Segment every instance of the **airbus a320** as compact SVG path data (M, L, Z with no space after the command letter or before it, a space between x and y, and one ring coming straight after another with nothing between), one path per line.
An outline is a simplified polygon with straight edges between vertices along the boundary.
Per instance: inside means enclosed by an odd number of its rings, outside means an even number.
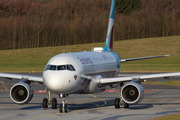
M57 99L55 98L51 99L51 93L56 93L59 97L63 99L62 104L59 108L59 112L68 112L68 108L66 104L66 100L69 95L74 94L90 94L102 92L106 89L107 86L115 87L120 86L120 90L121 90L119 98L115 98L115 108L119 108L122 103L125 108L129 108L129 105L134 104L138 104L143 98L144 94L144 90L141 84L144 80L144 79L153 78L176 76L180 76L180 72L172 73L164 73L145 75L134 76L124 77L118 77L120 69L120 63L125 62L145 59L165 57L170 55L165 55L145 57L124 59L120 59L120 57L117 53L113 52L113 38L114 18L115 4L115 0L112 0L110 13L108 26L106 40L104 47L95 47L94 50L90 51L79 52L58 54L50 59L45 67L43 72L42 77L33 76L7 73L0 73L0 77L13 78L17 79L21 79L21 81L12 86L9 93L11 98L14 103L19 104L25 104L29 102L32 98L34 93L33 89L30 84L31 82L44 83L47 93L47 98L43 98L43 108L48 108L48 105L51 105L53 110L57 108Z

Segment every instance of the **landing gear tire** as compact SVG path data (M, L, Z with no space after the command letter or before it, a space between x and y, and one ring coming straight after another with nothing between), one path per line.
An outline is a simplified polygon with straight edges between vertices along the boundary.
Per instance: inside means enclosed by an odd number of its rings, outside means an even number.
M124 103L124 108L127 109L129 108L129 104L125 102Z
M120 100L121 99L117 98L115 100L115 106L116 110L118 108L120 108Z
M64 112L67 113L68 112L68 108L66 104L64 103L68 102L65 100L68 98L68 94L63 95L65 94L60 94L59 97L62 98L63 98L62 103L62 105L60 105L59 110L60 113Z
M52 109L57 109L57 100L58 99L54 98L52 100Z
M62 105L60 105L59 110L60 113L64 112L67 113L68 112L68 108L66 104L64 107L64 109Z
M60 105L59 110L60 113L62 113L62 105Z
M67 105L65 105L64 110L65 114L66 113L68 112L68 108Z
M48 108L48 100L49 99L45 98L43 100L43 108Z

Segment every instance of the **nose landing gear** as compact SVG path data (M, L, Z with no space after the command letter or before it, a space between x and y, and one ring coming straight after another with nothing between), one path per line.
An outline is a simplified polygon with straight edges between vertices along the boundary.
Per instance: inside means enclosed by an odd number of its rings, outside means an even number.
M60 105L59 110L60 113L64 112L67 113L68 112L68 108L66 104L64 103L68 102L66 100L68 97L68 95L66 95L60 94L59 97L62 98L63 98L62 103L62 105Z
M52 94L46 87L46 90L47 98L44 98L43 101L43 105L42 103L43 108L48 108L48 105L52 105L52 109L57 109L57 99L55 98L54 97L51 101L51 94ZM59 110L60 113L64 112L67 113L68 112L68 108L66 104L65 103L67 102L68 94L59 94L59 98L60 98L64 99L62 101L62 105L60 105Z

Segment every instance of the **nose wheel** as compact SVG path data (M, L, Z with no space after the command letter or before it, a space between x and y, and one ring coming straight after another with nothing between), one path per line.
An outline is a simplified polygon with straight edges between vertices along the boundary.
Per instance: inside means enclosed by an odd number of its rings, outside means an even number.
M62 103L62 105L60 105L59 110L60 113L64 112L67 113L68 112L68 108L66 104L64 103L68 102L66 100L68 97L68 95L64 95L62 94L58 96L61 98L63 98Z
M43 101L43 105L42 103L43 108L46 108L44 109L48 108L48 105L52 105L52 109L57 109L57 99L55 98L54 97L51 101L51 93L46 87L46 90L47 98L44 98ZM66 101L68 97L67 93L66 95L62 94L59 94L59 97L63 99L62 101L62 105L60 105L59 110L60 113L65 112L63 113L67 113L68 112L68 108L66 104L64 104L68 101Z
M59 110L60 113L64 113L63 112L67 113L68 112L68 108L66 104L63 109L63 105L60 105Z

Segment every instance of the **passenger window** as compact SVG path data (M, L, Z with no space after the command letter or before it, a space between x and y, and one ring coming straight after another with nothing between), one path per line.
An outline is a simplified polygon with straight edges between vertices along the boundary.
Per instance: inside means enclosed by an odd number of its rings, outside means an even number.
M50 65L49 68L49 70L56 70L56 66L54 65Z
M74 67L71 65L67 65L67 70L74 71L75 71Z
M66 66L64 65L60 65L62 66L58 66L57 69L58 70L66 70Z

